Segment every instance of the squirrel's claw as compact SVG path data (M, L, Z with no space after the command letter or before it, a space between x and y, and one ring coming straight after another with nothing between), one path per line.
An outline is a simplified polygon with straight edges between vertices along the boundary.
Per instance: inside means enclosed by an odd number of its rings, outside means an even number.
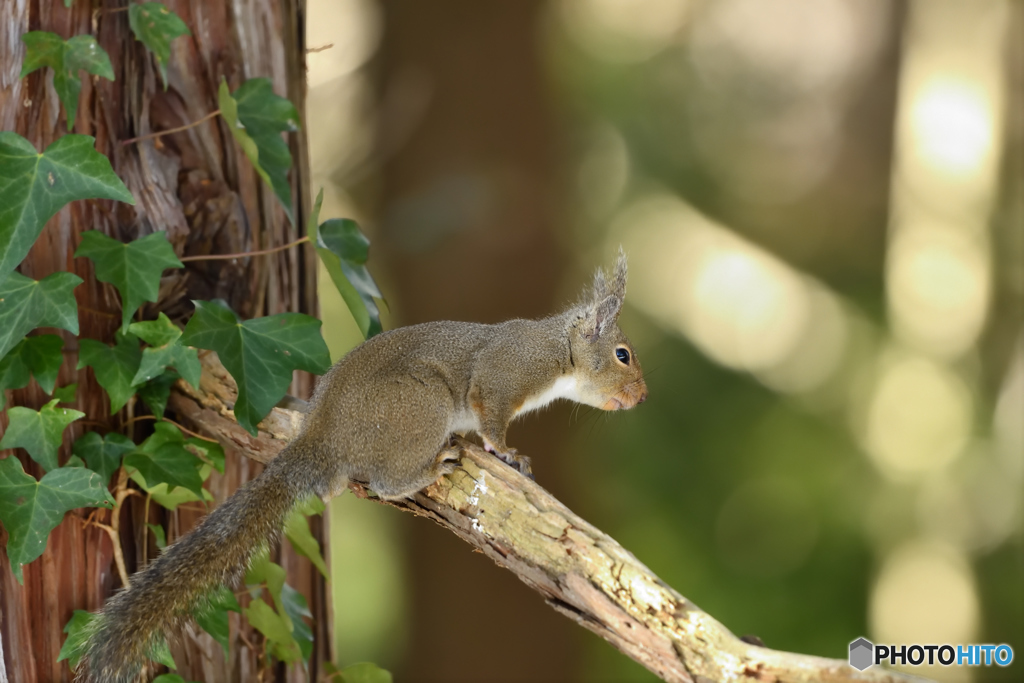
M515 448L510 448L503 452L488 446L487 450L514 469L530 479L535 480L532 470L530 457L524 455L520 455Z

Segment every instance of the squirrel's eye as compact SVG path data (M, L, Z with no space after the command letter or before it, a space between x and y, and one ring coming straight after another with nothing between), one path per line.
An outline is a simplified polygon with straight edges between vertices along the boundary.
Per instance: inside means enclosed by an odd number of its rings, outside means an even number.
M615 355L619 361L628 366L630 362L630 355L629 350L623 347L618 347L615 351Z

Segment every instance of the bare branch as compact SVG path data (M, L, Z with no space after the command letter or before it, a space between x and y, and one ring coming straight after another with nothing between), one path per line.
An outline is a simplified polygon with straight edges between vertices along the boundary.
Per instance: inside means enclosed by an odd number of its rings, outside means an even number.
M776 651L743 642L721 624L671 588L610 537L573 513L544 489L473 444L463 441L461 467L406 501L379 502L425 517L447 528L537 591L551 607L598 635L666 681L678 682L737 681L837 683L843 681L891 682L921 680L876 667L861 673L842 661ZM170 401L170 407L218 440L263 463L274 457L296 432L302 413L276 408L260 426L261 434L255 439L237 425L228 406L233 399L233 383L212 353L203 357L204 373L200 392L179 381ZM366 495L358 484L353 489Z

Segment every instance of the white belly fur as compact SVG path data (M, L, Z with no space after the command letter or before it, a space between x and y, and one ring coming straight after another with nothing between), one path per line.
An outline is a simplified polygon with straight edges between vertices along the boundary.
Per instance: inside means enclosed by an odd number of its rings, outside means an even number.
M466 409L456 414L453 418L449 428L449 434L454 433L465 434L471 431L478 432L480 427L477 415L470 409Z
M517 416L546 406L556 399L564 398L580 402L578 391L578 383L576 377L570 375L560 377L549 387L539 394L528 397L516 414Z

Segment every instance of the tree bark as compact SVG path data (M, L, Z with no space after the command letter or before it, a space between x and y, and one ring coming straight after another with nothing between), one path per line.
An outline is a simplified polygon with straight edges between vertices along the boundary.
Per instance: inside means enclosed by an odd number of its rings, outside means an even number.
M116 290L95 280L89 261L72 257L83 231L95 229L125 241L163 230L179 255L236 252L288 243L300 235L307 214L309 193L304 132L290 137L294 163L292 183L296 222L291 226L271 190L262 183L219 117L175 134L124 146L119 141L197 121L218 108L217 87L224 77L232 90L251 77L269 77L277 94L289 98L303 112L305 96L304 0L237 0L231 3L209 3L202 0L164 0L186 22L193 34L173 40L165 90L152 55L131 35L123 1L74 2L70 8L51 0L0 0L0 129L18 132L41 150L68 131L66 115L57 98L49 68L19 79L25 49L20 35L32 30L52 31L64 38L91 33L110 56L116 78L113 82L84 74L74 132L92 135L136 200L136 207L104 201L73 202L50 220L20 270L36 280L63 269L75 272L86 281L76 289L82 337L111 341L121 315ZM57 663L64 627L75 609L96 610L119 585L107 535L73 512L51 533L44 556L24 568L24 586L15 582L6 557L0 552L0 637L6 657L6 674L14 681L70 681L67 663ZM191 263L185 270L166 271L157 303L143 307L146 320L160 310L179 322L192 311L189 299L225 298L244 318L295 310L316 314L314 261L309 250L295 249L262 258ZM146 434L146 423L129 424L135 405L111 417L108 400L89 370L77 371L77 339L59 330L66 344L57 386L78 382L76 407L87 417L65 431L61 462L69 456L70 444L88 430L122 431L140 441ZM186 680L249 680L256 658L236 637L231 662L224 663L219 645L204 634L173 645L179 672ZM184 509L164 515L153 505L146 520L142 504L132 502L123 509L120 540L131 572L157 553L144 523L165 524L169 539L186 532L204 513ZM315 648L310 673L315 677L331 653L325 581L308 561L285 548L278 559L288 571L289 582L306 596L314 616ZM259 466L229 451L227 474L212 477L208 485L218 503L259 470ZM48 399L35 383L10 395L8 404L39 408ZM8 452L6 457L19 457L28 473L39 477L43 472L28 457ZM305 680L305 674L279 668L275 680ZM312 386L308 377L300 377L291 390L305 396ZM324 529L314 520L313 533L322 537ZM0 413L0 431L7 426L6 413Z
M787 681L791 683L834 683L858 681L881 683L921 680L876 667L860 673L843 661L777 651L746 643L665 583L613 539L579 517L541 487L470 442L461 439L462 456L459 468L405 501L377 501L430 519L458 536L535 590L549 606L601 637L664 680L676 683L706 683L712 681ZM276 407L262 424L259 438L253 438L235 423L229 406L233 398L233 383L212 353L203 354L204 374L199 392L180 381L170 400L176 412L225 445L267 463L296 435L302 414ZM365 489L357 483L350 486L363 498Z

